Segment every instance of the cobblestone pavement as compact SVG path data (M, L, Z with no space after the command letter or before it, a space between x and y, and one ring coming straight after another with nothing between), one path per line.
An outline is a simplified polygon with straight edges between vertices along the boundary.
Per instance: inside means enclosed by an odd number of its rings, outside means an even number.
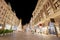
M15 32L17 33L13 33L13 34L0 37L0 40L60 40L60 37L58 37L50 35L39 35L31 34L23 32Z

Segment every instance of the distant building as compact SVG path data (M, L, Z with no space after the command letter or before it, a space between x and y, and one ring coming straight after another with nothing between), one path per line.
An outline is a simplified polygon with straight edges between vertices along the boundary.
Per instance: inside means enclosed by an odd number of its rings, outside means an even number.
M22 19L20 19L19 24L17 29L18 31L22 31Z

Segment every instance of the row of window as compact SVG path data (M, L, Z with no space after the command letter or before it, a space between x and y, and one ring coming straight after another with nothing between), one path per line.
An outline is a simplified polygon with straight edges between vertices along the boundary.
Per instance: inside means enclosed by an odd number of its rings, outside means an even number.
M56 1L54 4L55 9L58 10L60 7L60 1Z
M42 10L40 10L40 13L39 12L37 17L38 17L38 19L37 18L35 19L34 23L36 23L41 20L42 18L48 17L49 15L55 12L54 10L57 10L60 9L60 0L57 0L57 1L56 0L50 0L50 1L48 0L47 3L43 6ZM52 2L56 1L55 3ZM39 18L39 16L41 17ZM39 15L40 14L40 15Z
M53 4L54 5L55 9L54 8L52 8L52 5L50 5L51 3L48 0L47 3L43 6L44 8L42 9L42 11L40 10L40 13L43 13L44 12L43 9L46 11L45 14L47 14L49 15L55 12L54 10L56 9L57 10L57 9L60 9L60 1L57 1ZM49 9L48 8L49 8ZM47 10L48 9L48 10Z
M41 6L44 1L45 0L39 0L40 4L38 4L38 8L37 6L36 10L33 15L35 16L36 15L36 11L37 13L40 6Z
M0 16L4 15L2 16L6 16L4 18L5 18L4 21L6 20L7 22L8 23L12 21L14 22L14 19L11 18L11 16L8 11L11 9L8 7L5 8L3 4L1 2L0 4ZM1 18L4 19L2 17L1 17L0 18L1 21ZM6 8L7 8L7 9L6 10ZM14 16L15 16L15 15L14 14ZM2 20L2 21L3 21L4 20ZM10 20L10 21L9 22L9 20ZM15 23L16 23L16 22L15 21Z
M7 11L1 3L0 8L0 15L5 15Z

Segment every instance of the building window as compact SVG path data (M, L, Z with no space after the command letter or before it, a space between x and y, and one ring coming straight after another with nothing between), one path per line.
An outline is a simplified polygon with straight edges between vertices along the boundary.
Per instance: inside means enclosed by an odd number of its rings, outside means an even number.
M48 0L47 4L48 8L50 6L50 2Z
M43 16L45 20L46 17L45 12L43 12Z
M56 0L51 0L51 2L54 2Z
M0 11L1 13L1 9Z
M57 3L56 1L54 5L55 9L59 9L60 7L60 2L58 0Z
M3 6L1 6L1 9L3 9Z
M45 9L47 10L50 5L50 4L49 0L44 6Z
M0 18L1 20L1 15Z
M2 11L2 16L4 14Z
M60 0L58 0L59 1L60 3Z

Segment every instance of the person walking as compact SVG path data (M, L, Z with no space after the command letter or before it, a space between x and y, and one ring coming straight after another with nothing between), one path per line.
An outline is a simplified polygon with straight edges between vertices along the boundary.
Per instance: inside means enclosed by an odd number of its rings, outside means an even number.
M54 18L50 18L50 22L48 23L49 27L48 27L50 35L51 34L55 34L58 38L57 28L56 30L55 22Z

